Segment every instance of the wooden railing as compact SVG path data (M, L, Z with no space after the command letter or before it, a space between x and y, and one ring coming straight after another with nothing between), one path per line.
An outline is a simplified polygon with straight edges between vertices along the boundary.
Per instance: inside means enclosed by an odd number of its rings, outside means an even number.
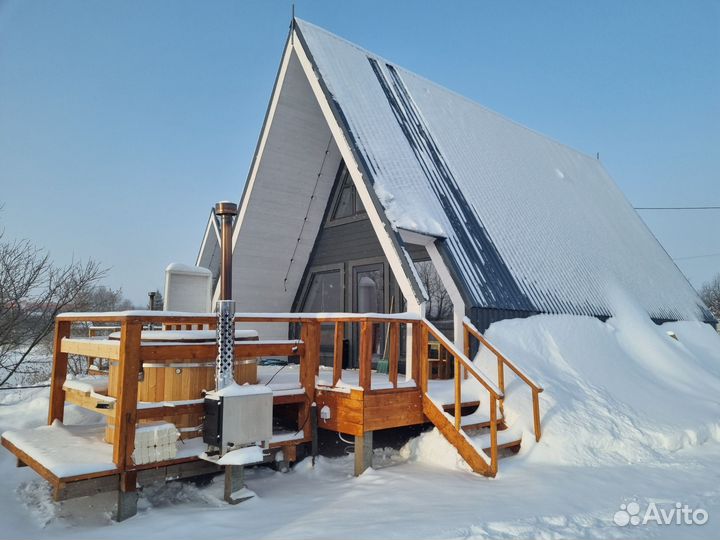
M333 356L331 389L336 387L342 376L343 344L347 329L357 324L359 340L358 361L359 380L358 384L365 392L373 391L372 381L373 342L376 325L384 325L388 333L387 338L387 350L388 370L388 381L393 389L398 388L398 375L401 346L401 325L406 325L407 330L415 333L422 323L419 319L409 318L407 314L389 315L381 317L352 316L346 314L336 317L323 317L318 319L320 324L334 323L333 344ZM411 353L406 356L413 364L413 373L419 372L417 366L418 362L414 361ZM304 327L311 327L311 323L306 322ZM416 376L411 377L417 380Z
M539 441L541 437L541 427L539 401L539 394L545 389L534 381L513 362L509 359L487 340L469 320L465 319L464 324L465 345L466 351L470 351L471 337L476 339L479 343L495 355L497 362L497 384L503 395L505 391L505 375L504 370L506 366L511 370L530 388L532 393L533 413L533 421L535 440ZM501 413L504 409L504 398L500 400Z
M498 421L497 413L498 407L498 401L504 399L503 391L475 366L462 351L428 320L424 319L421 332L419 346L427 350L428 336L432 336L452 357L454 362L454 401L453 428L457 434L455 445L474 470L489 476L495 476L498 469L498 445L497 441ZM490 436L490 462L488 467L473 456L473 452L480 454L482 450L469 446L464 453L462 449L464 435L462 431L462 381L464 377L463 372L471 375L487 390L489 397L487 405L488 409ZM430 366L427 353L422 356L421 377L421 387L428 411L428 415L442 430L442 421L431 407L440 408L432 402L427 392ZM444 430L444 435L450 439L448 432Z
M135 428L138 420L159 420L168 416L203 413L202 402L160 404L138 408L138 396L139 376L143 363L189 362L194 364L215 361L218 347L211 343L160 343L142 342L141 333L144 327L184 328L216 325L215 315L182 315L159 312L121 312L116 313L71 313L59 315L56 319L48 424L63 420L65 400L82 407L91 408L111 419L114 425L113 436L113 461L128 486L134 485L134 475L144 466L136 466L132 459L135 437ZM304 433L304 439L309 441L311 423L306 421L311 412L319 352L319 342L305 343L288 340L263 343L257 341L237 342L235 348L235 359L241 359L275 355L300 357L300 382L309 396L303 401L302 412L298 420ZM64 388L68 370L68 357L72 354L92 359L99 358L117 361L118 383L111 403L102 396L87 396L72 389L66 392ZM72 323L89 323L116 323L120 328L120 340L112 340L72 336ZM252 320L247 316L242 320Z
M498 409L502 413L504 394L504 366L508 367L532 389L536 440L540 440L540 423L538 395L543 389L489 343L469 322L465 323L465 351L461 350L428 320L412 314L381 314L237 313L235 323L267 323L300 324L300 341L294 345L289 342L247 342L236 346L235 359L263 356L299 356L299 382L307 396L298 422L307 440L311 438L311 422L307 422L315 396L320 364L321 324L334 325L332 380L325 388L335 388L342 377L343 341L347 330L357 325L359 338L358 385L365 394L398 390L398 373L401 349L402 324L411 336L412 347L406 351L405 360L411 363L410 380L401 391L421 390L424 415L439 427L476 471L489 476L496 475L498 463ZM216 348L213 344L184 343L164 344L142 343L141 333L144 327L161 327L167 329L215 327L215 314L188 314L165 312L120 312L116 313L72 313L59 315L56 320L54 356L48 422L62 421L66 393L62 387L67 377L68 354L117 360L119 381L113 407L102 413L114 419L113 460L121 473L137 470L132 461L135 427L138 419L161 419L167 415L201 413L202 403L195 403L171 407L160 406L138 410L138 378L143 362L160 362L181 359L194 362L215 360ZM490 456L475 448L462 430L462 379L472 375L490 395L487 403L490 433ZM428 341L431 336L445 350L454 362L454 414L450 418L428 393L429 366ZM372 371L374 327L383 324L387 330L388 379L390 387L373 389ZM467 352L471 335L498 357L498 384L494 382L474 365ZM71 328L74 323L111 323L120 325L120 341L71 338ZM87 407L89 402L86 395L78 404ZM68 391L67 399L81 399Z
M131 459L135 434L135 425L139 419L160 419L169 415L201 413L202 404L177 405L172 407L162 406L138 409L138 378L143 362L167 362L182 359L193 362L214 361L218 349L213 344L191 343L158 344L142 343L141 333L144 328L184 329L216 326L215 314L185 314L162 312L129 312L110 313L69 313L59 315L56 319L53 365L48 423L63 419L65 399L81 406L90 407L92 400L71 391L66 393L63 387L67 377L69 355L85 356L89 359L100 358L117 361L119 378L115 400L112 407L103 406L101 413L114 419L113 460L120 471L130 471L135 469ZM414 335L422 324L419 318L406 314L389 315L377 314L336 314L330 315L299 313L238 314L235 318L236 323L300 323L301 329L299 344L249 342L236 344L235 359L254 358L260 356L299 356L299 381L307 397L305 410L299 421L309 438L311 423L306 421L315 395L316 379L319 373L321 324L334 324L336 346L333 370L333 386L340 380L342 371L342 344L345 325L356 324L360 325L360 385L366 391L372 391L372 335L374 324L389 324L390 356L389 375L393 388L397 387L400 340L400 324L412 325ZM115 341L71 337L73 323L111 323L120 327L120 339ZM415 370L419 369L417 360Z

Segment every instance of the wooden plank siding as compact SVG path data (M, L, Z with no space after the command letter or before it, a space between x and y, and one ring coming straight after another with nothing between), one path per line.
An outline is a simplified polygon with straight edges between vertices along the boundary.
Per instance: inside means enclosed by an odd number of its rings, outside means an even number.
M364 397L363 418L365 431L371 431L426 423L422 407L422 400L420 390L414 389L397 389L387 393L366 393Z
M364 392L360 390L353 389L349 392L318 389L315 397L319 412L325 405L331 410L331 416L327 421L319 419L318 426L322 429L359 436L365 432L413 425L422 424L426 422L422 407L422 400L420 390L415 388L376 392Z
M318 419L318 427L332 431L354 435L362 435L363 431L363 392L360 390L353 390L346 392L317 389L315 397L318 413L326 406L331 410L331 417L327 420Z

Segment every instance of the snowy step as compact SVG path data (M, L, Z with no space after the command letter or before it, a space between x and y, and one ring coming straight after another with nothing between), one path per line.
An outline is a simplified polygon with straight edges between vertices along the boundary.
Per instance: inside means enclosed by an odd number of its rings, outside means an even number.
M489 411L479 409L468 415L461 417L461 428L467 431L470 430L476 430L491 426L490 425ZM498 411L497 417L498 429L505 429L504 420Z
M475 407L476 409L472 413L461 416L461 427L465 430L476 430L489 427L490 423L489 411L487 410L487 406L483 406L477 401L470 404L463 404L463 410L467 407ZM501 413L498 402L497 411L498 429L505 429L504 419ZM454 418L454 405L443 405L443 410L452 417Z
M497 443L499 449L504 448L519 447L522 439L523 431L517 428L510 428L505 430L497 432ZM470 439L475 448L481 449L489 456L491 443L490 440L490 432L479 435L470 437Z
M480 401L477 400L473 401L465 401L460 404L463 409L468 408L476 408L480 406ZM455 402L454 404L454 397L452 401L446 403L442 403L442 407L445 412L451 412L454 410Z

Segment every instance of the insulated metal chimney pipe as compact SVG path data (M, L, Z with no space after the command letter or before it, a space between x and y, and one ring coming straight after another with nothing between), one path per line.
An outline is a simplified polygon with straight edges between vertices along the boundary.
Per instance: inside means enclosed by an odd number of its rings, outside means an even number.
M232 231L233 219L237 214L237 204L226 201L220 201L215 206L215 214L220 218L221 224L221 251L222 257L221 262L220 285L220 300L232 300Z
M234 321L235 303L232 299L232 229L233 219L237 212L237 206L231 202L223 201L215 204L215 215L221 219L221 249L220 298L217 304L217 326L216 335L218 350L215 378L216 390L220 390L234 383L233 371L234 367L234 342L235 326Z

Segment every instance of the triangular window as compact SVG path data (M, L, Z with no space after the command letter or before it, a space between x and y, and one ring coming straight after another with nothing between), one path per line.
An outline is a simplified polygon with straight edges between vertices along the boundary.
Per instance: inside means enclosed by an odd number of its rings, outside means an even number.
M365 214L364 208L357 194L355 187L347 169L344 166L338 181L338 186L330 217L330 221L341 221L350 220L356 216L360 216Z

